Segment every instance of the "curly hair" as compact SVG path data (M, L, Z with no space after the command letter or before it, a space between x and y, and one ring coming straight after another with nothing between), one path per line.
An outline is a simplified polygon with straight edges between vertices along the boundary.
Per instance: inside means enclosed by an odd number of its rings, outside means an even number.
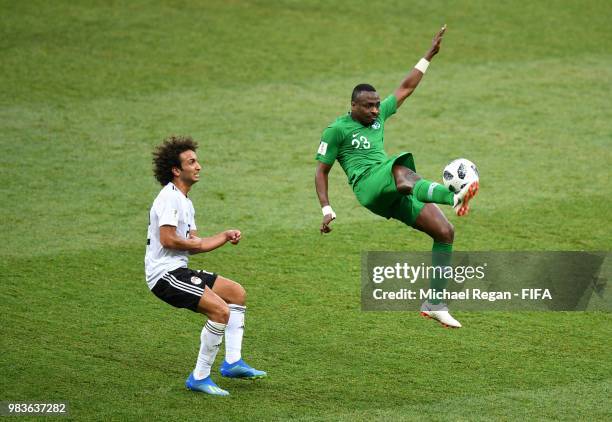
M189 150L196 151L199 145L190 136L170 136L164 140L162 144L156 147L153 153L153 169L154 175L157 180L163 187L173 180L174 176L172 172L173 167L181 168L181 164L179 156L182 153Z

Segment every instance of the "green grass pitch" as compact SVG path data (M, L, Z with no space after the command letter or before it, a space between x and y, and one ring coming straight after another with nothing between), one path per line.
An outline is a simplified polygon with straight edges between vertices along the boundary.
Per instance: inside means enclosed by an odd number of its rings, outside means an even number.
M413 151L420 174L438 180L444 164L461 155L478 163L482 187L469 218L455 219L457 250L611 250L612 76L612 2L602 0L572 1L322 1L22 1L0 1L0 194L1 354L0 401L69 401L72 418L103 420L169 419L178 420L418 420L611 419L612 319L608 313L456 313L465 328L447 331L413 313L360 312L360 252L370 250L429 251L428 237L360 209L338 165L332 171L329 196L339 217L330 236L319 236L320 212L313 185L316 151L321 131L335 117L348 110L351 88L368 81L386 96L430 46L431 37L444 22L449 26L442 48L416 92L387 124L386 152ZM192 258L193 266L214 270L245 285L249 296L244 352L250 363L269 372L269 378L254 383L215 379L233 394L224 400L187 392L182 384L195 362L203 317L167 306L148 292L142 271L148 209L159 188L151 175L150 150L166 136L174 134L190 134L200 141L204 179L191 191L201 234L233 227L243 230L242 244Z

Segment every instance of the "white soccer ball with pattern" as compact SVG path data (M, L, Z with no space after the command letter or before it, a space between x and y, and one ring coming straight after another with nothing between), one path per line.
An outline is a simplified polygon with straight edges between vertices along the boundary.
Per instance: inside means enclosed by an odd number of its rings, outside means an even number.
M476 165L472 162L464 158L461 158L454 160L445 167L443 171L443 182L446 187L454 193L458 192L470 182L479 180L479 174Z

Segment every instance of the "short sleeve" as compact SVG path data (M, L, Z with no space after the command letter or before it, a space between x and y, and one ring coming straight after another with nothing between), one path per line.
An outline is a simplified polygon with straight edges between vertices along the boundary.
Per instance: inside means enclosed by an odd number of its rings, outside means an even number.
M334 162L338 153L338 149L342 139L340 131L338 128L331 126L324 130L321 139L317 153L316 158L319 161L329 165L332 165Z
M165 195L161 201L156 205L155 210L158 216L159 226L169 225L170 226L178 227L179 217L179 198L175 195Z
M391 94L382 101L380 105L380 118L384 121L394 114L397 110L397 100L395 95Z

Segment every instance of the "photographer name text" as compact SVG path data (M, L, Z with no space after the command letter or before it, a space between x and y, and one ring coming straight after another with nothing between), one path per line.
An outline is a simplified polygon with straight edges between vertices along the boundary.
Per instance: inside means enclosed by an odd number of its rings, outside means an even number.
M506 291L487 291L479 289L466 289L462 291L456 291L424 289L414 290L403 288L395 291L386 291L382 289L374 289L371 294L375 300L456 300L464 301L473 300L494 302L499 301L526 300L552 300L552 296L549 289L522 289L518 292Z

